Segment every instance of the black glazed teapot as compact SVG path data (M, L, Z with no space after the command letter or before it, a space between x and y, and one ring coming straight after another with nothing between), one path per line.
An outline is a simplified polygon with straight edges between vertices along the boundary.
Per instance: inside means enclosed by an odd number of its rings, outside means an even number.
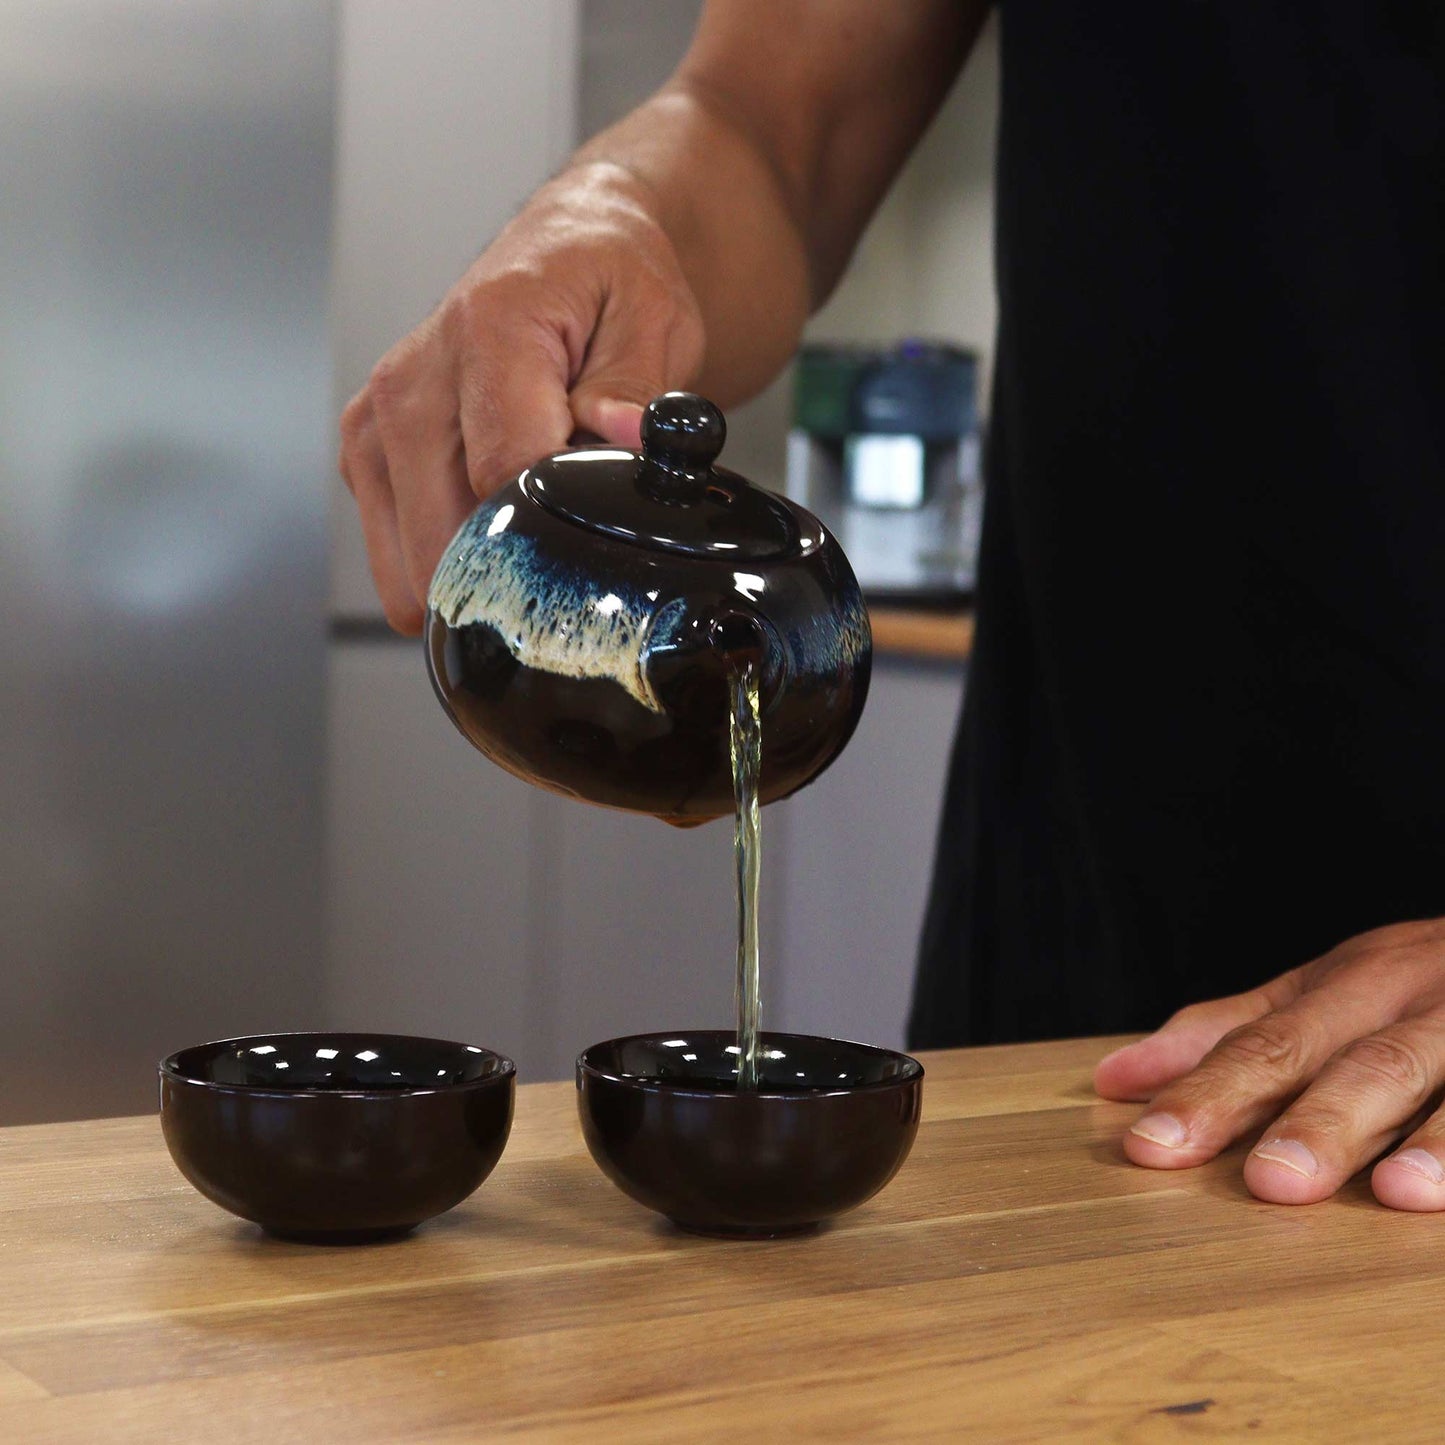
M712 403L689 393L667 393L648 404L642 423L643 453L600 446L567 450L536 463L478 508L456 533L430 584L425 632L428 665L438 697L462 733L489 758L528 781L593 803L656 815L675 824L699 823L734 810L729 733L731 677L751 663L758 677L761 715L761 802L782 798L808 783L837 756L852 734L866 698L871 668L871 631L858 584L840 546L808 511L713 464L727 434L722 414Z

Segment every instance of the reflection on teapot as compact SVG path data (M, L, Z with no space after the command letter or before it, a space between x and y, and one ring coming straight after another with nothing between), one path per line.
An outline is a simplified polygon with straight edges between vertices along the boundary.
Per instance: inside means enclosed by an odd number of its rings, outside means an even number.
M523 779L580 799L691 825L734 811L729 743L729 678L751 661L760 679L762 717L761 801L783 798L811 780L834 759L852 734L866 698L871 666L871 632L856 578L835 539L803 508L712 465L726 437L723 416L711 403L688 393L670 393L651 402L643 418L643 452L594 447L560 453L535 464L475 511L454 538L432 579L425 632L428 665L439 698L463 734L486 755Z

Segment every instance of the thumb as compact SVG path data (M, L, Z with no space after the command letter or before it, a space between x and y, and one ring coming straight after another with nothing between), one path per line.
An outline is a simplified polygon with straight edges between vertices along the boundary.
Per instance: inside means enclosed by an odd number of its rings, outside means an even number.
M608 305L591 339L585 364L568 396L575 427L616 445L638 450L643 407L659 394L690 385L700 368L702 357L702 326L696 315L644 303Z
M1187 1006L1175 1014L1159 1030L1106 1056L1095 1066L1094 1089L1103 1098L1120 1101L1146 1101L1167 1083L1193 1070L1226 1034L1280 1007L1299 991L1287 974L1271 986Z
M592 435L613 445L636 451L641 449L640 427L645 404L607 395L577 397L575 392L570 402L576 432ZM660 386L649 390L647 401L668 388Z

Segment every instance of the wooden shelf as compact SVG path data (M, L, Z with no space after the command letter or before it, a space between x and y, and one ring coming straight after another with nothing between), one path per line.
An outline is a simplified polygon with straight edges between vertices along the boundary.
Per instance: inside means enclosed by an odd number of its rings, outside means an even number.
M870 613L875 650L885 654L936 660L965 660L971 651L974 629L973 612L940 612L894 608L871 608Z

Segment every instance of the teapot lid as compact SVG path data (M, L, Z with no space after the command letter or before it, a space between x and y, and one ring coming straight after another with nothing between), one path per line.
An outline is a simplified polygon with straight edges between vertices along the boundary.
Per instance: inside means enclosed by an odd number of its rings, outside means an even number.
M558 517L581 526L658 550L726 561L760 561L798 551L804 538L798 515L783 499L714 464L727 434L722 411L700 395L672 391L652 400L645 410L641 426L642 452L592 446L558 453L529 468L518 480L524 495Z

